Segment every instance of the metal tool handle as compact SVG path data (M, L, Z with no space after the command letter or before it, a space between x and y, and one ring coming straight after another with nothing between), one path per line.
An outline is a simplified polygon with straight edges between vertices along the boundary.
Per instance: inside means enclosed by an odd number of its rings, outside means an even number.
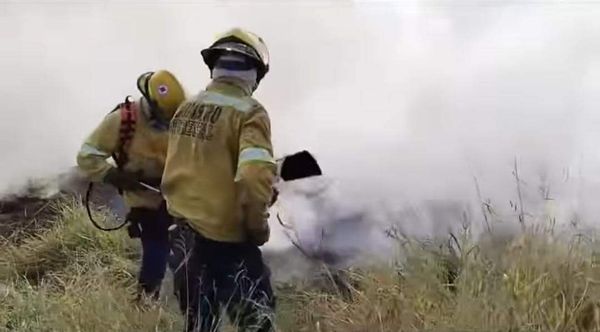
M152 191L157 193L161 193L160 189L154 187L142 182L139 182L139 184L143 186L145 188Z

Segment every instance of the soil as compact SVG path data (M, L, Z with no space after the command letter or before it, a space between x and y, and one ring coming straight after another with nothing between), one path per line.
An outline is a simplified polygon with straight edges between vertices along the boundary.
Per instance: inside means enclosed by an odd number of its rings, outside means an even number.
M6 195L0 198L0 242L5 241L17 242L27 236L51 227L58 212L57 205L66 198L81 200L85 195L89 181L73 168L53 179L30 180L18 193ZM91 200L94 206L102 205L109 206L118 198L116 190L106 185L98 184L94 188Z
M60 197L45 198L25 196L9 196L0 200L0 237L11 240L15 240L25 235L33 234L51 226L51 223L56 213L55 205L53 203L57 201Z

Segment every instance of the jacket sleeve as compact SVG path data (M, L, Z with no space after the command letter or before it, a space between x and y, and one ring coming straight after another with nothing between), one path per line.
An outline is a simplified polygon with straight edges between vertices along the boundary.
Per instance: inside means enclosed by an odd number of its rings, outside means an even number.
M258 245L262 245L268 240L270 232L268 224L268 206L271 201L273 192L273 184L276 172L276 168L273 156L271 139L270 122L267 112L260 106L249 114L242 125L240 136L237 173L236 180L242 191L241 198L246 226L251 241Z
M113 112L106 116L97 128L87 137L77 155L77 163L81 170L93 181L101 181L108 170L113 167L107 160L116 150L119 138L120 117L118 112Z

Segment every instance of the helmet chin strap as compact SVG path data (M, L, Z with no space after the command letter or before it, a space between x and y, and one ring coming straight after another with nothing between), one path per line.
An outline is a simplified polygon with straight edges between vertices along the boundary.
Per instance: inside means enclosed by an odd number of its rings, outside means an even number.
M143 81L141 86L138 80L138 88L144 99L146 102L146 106L141 109L145 110L146 115L149 119L150 124L156 129L160 130L164 130L168 129L169 125L169 121L165 119L162 111L156 102L151 99L148 92L150 79L154 73L152 72L148 72L143 75Z
M151 100L144 96L145 104L142 109L147 117L150 124L154 129L160 130L167 130L170 122L164 118L163 114L159 107L153 104Z
M151 111L152 115L150 121L151 125L156 129L161 130L167 130L169 127L170 122L163 118L162 113L160 114L155 114L161 112L160 110L155 110L157 111Z

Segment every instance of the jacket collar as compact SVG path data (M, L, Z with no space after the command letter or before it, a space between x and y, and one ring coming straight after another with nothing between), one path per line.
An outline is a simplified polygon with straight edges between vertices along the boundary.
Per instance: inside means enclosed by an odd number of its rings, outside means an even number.
M213 91L237 97L248 97L252 95L252 88L247 83L242 80L232 77L220 77L211 81L206 90L209 91Z

